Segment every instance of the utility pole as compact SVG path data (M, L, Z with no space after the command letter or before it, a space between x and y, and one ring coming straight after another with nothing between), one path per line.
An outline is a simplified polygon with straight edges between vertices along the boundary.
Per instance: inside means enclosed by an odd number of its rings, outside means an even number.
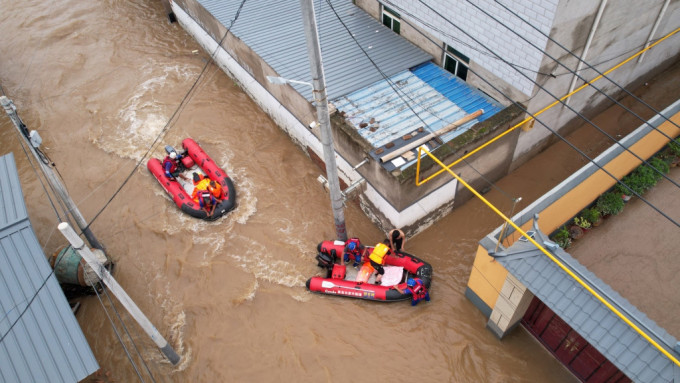
M68 223L63 222L58 225L58 228L73 247L88 264L101 280L118 299L131 315L151 338L161 350L166 357L174 366L181 360L179 356L148 319L101 263L97 260L91 250L85 246L83 241L73 230Z
M347 235L343 207L343 198L339 183L330 119L320 46L312 0L301 0L302 15L313 82L313 92L321 133L321 139L331 201L331 205L333 212L337 240L347 241Z
M103 247L96 238L88 226L86 221L71 198L68 194L64 185L50 166L46 162L46 158L38 156L37 151L42 141L36 131L29 132L26 126L16 112L16 106L5 96L0 96L0 102L21 136L26 142L41 168L42 171L52 188L64 202L70 213L74 218L78 226L85 236L92 247L98 249L103 249Z

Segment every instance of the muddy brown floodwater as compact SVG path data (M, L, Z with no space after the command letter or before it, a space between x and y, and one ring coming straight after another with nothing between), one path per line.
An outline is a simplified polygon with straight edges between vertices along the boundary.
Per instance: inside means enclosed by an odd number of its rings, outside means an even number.
M91 227L117 265L115 277L181 356L181 364L172 366L119 305L115 305L143 358L145 367L130 341L125 341L138 371L132 367L106 316L117 317L105 296L103 306L95 296L83 299L78 319L102 369L99 380L121 382L143 381L188 382L370 381L497 382L573 382L577 380L521 328L500 341L485 328L486 318L463 296L478 240L502 222L477 201L471 201L408 242L408 250L434 265L432 301L412 308L408 303L380 304L310 294L303 283L320 271L313 260L316 244L335 235L329 197L316 181L320 171L226 74L211 64L176 120L165 126L200 73L209 56L176 24L168 24L160 1L0 1L0 83L30 129L39 130L45 146L84 216L90 221L124 183L120 191ZM163 144L179 145L186 136L194 137L233 178L238 194L238 207L224 218L212 223L192 219L178 211L145 167L148 151L162 132L162 137L150 155L161 156ZM0 117L1 154L15 153L31 221L47 255L66 243L56 229L58 221L8 119ZM510 195L524 197L524 205L560 181L558 171L541 180L539 163L532 162L498 184ZM349 204L345 213L349 234L371 244L385 237L366 217L356 204ZM509 214L510 202L494 189L487 195Z

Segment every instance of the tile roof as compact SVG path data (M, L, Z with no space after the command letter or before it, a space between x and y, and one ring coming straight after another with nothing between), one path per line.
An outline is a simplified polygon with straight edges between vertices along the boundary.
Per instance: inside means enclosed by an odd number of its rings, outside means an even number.
M13 155L11 153L0 157L0 255L0 308L2 315L0 321L0 337L4 338L0 346L0 382L79 382L100 368L66 299L50 267L38 241L29 220Z
M576 331L631 379L636 382L680 382L680 369L669 359L634 330L539 250L529 242L518 241L510 247L493 255L504 267ZM631 304L553 242L535 226L536 235L534 239L589 285L678 360L677 340Z

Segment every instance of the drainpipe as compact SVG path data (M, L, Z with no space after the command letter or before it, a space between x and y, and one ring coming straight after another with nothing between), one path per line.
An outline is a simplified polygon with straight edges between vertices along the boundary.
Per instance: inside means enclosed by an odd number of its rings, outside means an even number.
M577 78L577 74L581 71L587 56L587 54L593 38L598 27L605 7L607 3L607 0L602 0L600 5L594 22L592 26L580 60L579 61L571 82L569 89L568 94L572 93L575 87L576 82ZM565 105L569 105L568 104L571 98L571 96L565 100Z
M670 0L666 0L663 6L648 37L647 41L644 47L645 51L640 55L638 59L638 63L641 63L647 51L646 50L649 46L654 35L665 13L670 2Z

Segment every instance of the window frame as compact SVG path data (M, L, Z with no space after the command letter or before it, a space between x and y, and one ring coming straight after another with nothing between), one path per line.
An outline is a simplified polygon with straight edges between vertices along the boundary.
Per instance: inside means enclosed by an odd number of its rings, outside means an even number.
M443 51L442 67L446 70L465 81L466 81L469 69L469 65L470 59L466 56L451 46L445 43ZM451 60L454 64L454 70L452 71L447 67L448 61L446 60Z
M382 23L384 25L394 32L400 35L401 18L400 14L396 12L390 8L385 6L381 4L381 14L380 20ZM389 18L390 21L388 26L385 22L385 17ZM395 21L396 23L396 29L395 26Z

